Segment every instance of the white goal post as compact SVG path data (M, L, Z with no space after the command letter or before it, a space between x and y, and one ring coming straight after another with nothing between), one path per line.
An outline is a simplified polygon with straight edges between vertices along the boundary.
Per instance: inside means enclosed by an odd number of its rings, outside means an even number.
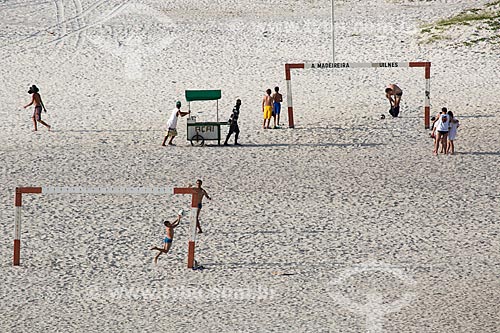
M197 193L195 189L191 188L155 187L49 187L17 187L15 190L15 220L14 243L13 266L20 266L21 230L22 206L22 195L25 194L119 194L138 195L147 194L162 195L185 194L192 194L191 204L190 225L189 231L190 235L188 246L188 253L187 268L194 268L194 259L196 235L196 225Z
M427 130L430 126L430 72L431 62L393 62L371 63L330 63L312 62L310 63L289 63L285 64L285 76L287 87L287 102L289 127L294 128L292 95L291 80L291 69L337 69L360 68L394 68L417 67L421 67L425 69L425 91L424 114L424 125Z

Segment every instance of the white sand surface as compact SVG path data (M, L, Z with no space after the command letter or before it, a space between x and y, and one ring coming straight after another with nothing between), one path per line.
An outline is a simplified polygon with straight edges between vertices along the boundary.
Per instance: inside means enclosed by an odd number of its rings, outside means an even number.
M446 105L460 120L455 156L433 156L429 131L423 128L424 69L358 69L293 71L295 129L287 129L286 102L283 104L282 130L262 130L260 103L265 89L278 85L286 96L285 62L331 61L330 1L109 1L66 0L38 1L0 0L0 131L1 153L0 332L15 332L500 332L500 265L499 207L500 117L500 61L498 47L480 44L467 48L443 43L419 44L420 26L473 6L470 1L336 1L336 62L432 61L431 113ZM153 266L151 246L160 244L163 234L162 220L174 218L179 208L189 209L188 196L122 195L24 195L21 266L12 267L14 228L14 190L16 186L186 186L201 177L213 201L206 201L200 218L205 232L198 237L196 259L206 269L195 271L186 268L188 221L178 227L171 252ZM221 120L228 119L236 97L242 100L240 123L242 147L192 147L186 139L186 118L179 119L177 147L160 147L168 116L185 89L222 89ZM21 109L29 100L27 88L37 83L49 113L42 116L54 129L50 133L42 126L32 134L31 110ZM382 90L391 81L404 88L401 118L379 120L389 107ZM215 120L214 102L192 103L192 112L202 121ZM473 1L475 7L489 1Z

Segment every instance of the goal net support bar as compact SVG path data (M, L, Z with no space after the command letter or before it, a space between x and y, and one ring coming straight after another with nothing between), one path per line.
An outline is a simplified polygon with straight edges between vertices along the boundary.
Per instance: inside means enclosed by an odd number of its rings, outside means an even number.
M194 263L196 228L196 222L197 196L195 192L192 188L154 187L50 187L17 187L15 191L15 221L14 244L13 266L20 266L21 232L22 206L22 198L23 194L111 194L134 195L148 194L159 195L186 194L192 194L190 230L190 237L188 245L188 258L187 267L190 268L194 267Z
M424 111L424 125L427 130L430 126L430 74L431 62L393 62L371 63L312 63L295 63L285 64L285 78L287 86L287 102L289 127L294 129L294 127L292 93L291 80L291 69L337 69L360 68L394 68L417 67L425 68L425 88Z

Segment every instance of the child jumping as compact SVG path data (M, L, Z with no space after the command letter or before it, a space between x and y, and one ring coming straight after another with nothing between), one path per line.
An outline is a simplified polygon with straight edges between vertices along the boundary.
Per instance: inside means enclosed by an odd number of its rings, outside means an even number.
M30 103L24 106L25 110L28 106L34 105L34 113L32 118L33 120L34 126L34 130L32 131L37 131L37 122L38 122L47 127L50 132L51 126L44 122L41 118L42 109L42 107L44 112L47 112L40 95L38 87L36 85L32 85L28 91L29 94L32 94L32 99Z
M156 250L160 252L155 256L154 261L155 264L157 264L157 261L160 255L164 253L167 254L171 248L174 235L174 231L173 229L178 226L182 217L182 215L183 211L181 210L178 215L177 220L173 222L165 221L164 220L164 225L166 228L166 236L163 240L163 248L157 247L156 246L151 248L150 250Z

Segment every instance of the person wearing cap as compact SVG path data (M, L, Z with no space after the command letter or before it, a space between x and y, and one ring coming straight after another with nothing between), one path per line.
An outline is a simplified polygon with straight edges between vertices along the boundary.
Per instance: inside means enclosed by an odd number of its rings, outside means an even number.
M238 120L239 115L239 111L241 104L241 100L237 98L236 104L233 109L232 113L229 120L230 128L225 140L224 145L228 145L228 141L230 137L233 133L235 133L235 137L234 142L235 145L240 145L238 142L239 131Z
M24 106L24 108L26 108L32 105L34 105L34 113L32 118L33 120L34 126L34 130L32 131L37 131L37 122L38 122L47 127L50 132L51 126L44 122L41 118L42 109L42 107L44 112L47 112L42 100L41 96L40 96L38 87L35 85L33 85L29 88L28 93L32 95L32 99L30 103Z
M183 117L191 113L190 112L183 112L180 110L181 106L181 102L177 100L176 105L176 107L172 112L167 124L168 129L163 141L162 146L165 146L168 138L169 136L170 138L168 145L173 145L173 140L176 135L177 137L176 125L177 127L177 121L179 116Z

